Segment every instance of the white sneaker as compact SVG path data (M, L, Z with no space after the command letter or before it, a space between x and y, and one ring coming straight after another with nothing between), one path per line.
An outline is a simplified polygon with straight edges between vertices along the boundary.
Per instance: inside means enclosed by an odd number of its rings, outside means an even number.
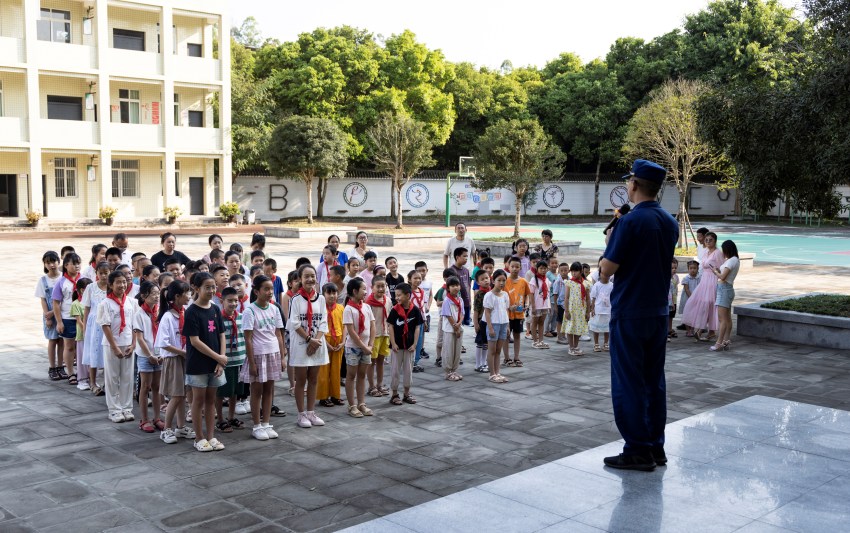
M135 418L132 411L130 410L125 410L122 412L125 421L131 421L135 420Z
M319 417L318 417L314 411L310 411L306 413L306 419L314 426L324 426L325 422Z
M117 423L121 423L125 421L125 418L121 411L114 411L109 414L109 418L111 422Z
M160 438L164 443L168 444L172 444L177 442L177 438L173 429L171 428L167 428L160 432Z
M263 441L269 440L269 436L264 426L261 424L254 427L252 431L252 435L255 439Z
M250 398L248 399L246 399L243 403L244 408L246 413L244 414L250 414L252 411L250 402Z
M194 443L194 447L197 451L202 452L209 452L213 451L213 447L207 439L203 439Z
M248 413L245 406L246 402L238 401L237 401L235 405L235 414L240 415L244 415Z
M186 439L195 439L196 435L195 431L191 428L185 425L184 427L176 429L175 434L178 438L179 437Z
M275 430L274 432L273 426L267 423L263 425L263 427L269 439L274 439L278 438L278 434Z
M297 425L302 428L312 428L312 423L308 418L306 413L299 413L297 420Z
M78 390L84 391L89 390L91 390L91 387L88 381L80 381L82 382L78 382L77 386Z

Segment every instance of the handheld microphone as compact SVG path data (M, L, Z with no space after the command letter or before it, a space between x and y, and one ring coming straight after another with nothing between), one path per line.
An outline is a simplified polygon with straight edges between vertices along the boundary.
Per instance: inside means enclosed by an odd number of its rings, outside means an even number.
M611 230L617 223L621 217L627 214L630 210L630 205L627 203L617 209L618 214L619 212L619 217L615 215L610 222L603 231L603 235L607 235L609 230Z

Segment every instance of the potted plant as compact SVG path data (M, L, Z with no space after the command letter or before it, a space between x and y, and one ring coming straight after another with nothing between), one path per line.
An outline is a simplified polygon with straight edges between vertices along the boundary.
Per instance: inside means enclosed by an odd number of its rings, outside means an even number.
M174 206L170 207L166 207L162 210L166 219L169 224L174 224L177 218L182 214L182 210L179 207Z
M219 213L222 219L226 222L234 222L237 216L241 214L241 210L239 206L236 202L224 202L219 207Z
M116 207L109 206L100 207L98 216L104 223L108 225L112 225L115 217L118 211Z
M30 225L34 227L37 226L42 216L41 212L37 211L26 211L26 217Z

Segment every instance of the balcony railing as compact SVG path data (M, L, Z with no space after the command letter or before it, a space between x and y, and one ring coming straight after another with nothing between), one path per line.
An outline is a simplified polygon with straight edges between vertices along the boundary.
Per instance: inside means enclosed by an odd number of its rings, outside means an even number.
M39 139L45 148L87 148L100 143L99 124L87 121L39 119Z
M0 117L0 144L15 144L24 143L29 140L27 128L27 119L16 117Z
M114 148L125 149L160 149L163 145L163 125L117 123L113 122L108 125L110 142Z
M175 127L173 144L176 151L195 152L205 152L218 151L222 149L221 136L221 128L180 127Z
M42 41L35 41L39 69L47 70L64 71L88 70L97 69L97 50L93 46Z
M217 59L212 59L188 56L175 56L172 63L173 71L170 75L175 79L181 81L197 83L221 82L221 61Z
M0 64L18 64L24 62L24 53L23 40L17 38L0 36Z

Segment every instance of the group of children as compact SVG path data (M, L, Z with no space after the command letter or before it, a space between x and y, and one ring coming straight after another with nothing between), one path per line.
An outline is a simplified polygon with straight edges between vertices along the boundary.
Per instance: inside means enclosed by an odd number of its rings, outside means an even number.
M339 251L339 238L331 235L317 264L302 256L285 279L277 275L277 262L264 254L265 238L256 233L247 252L237 243L225 251L222 236L210 235L210 252L196 262L176 250L176 236L168 232L160 236L163 250L152 256L129 252L128 236L117 233L110 246L96 244L86 265L72 247L43 254L44 275L35 289L42 306L45 337L48 341L49 379L65 381L105 398L111 422L134 421L133 399L139 400L139 428L169 444L190 438L201 452L225 449L216 435L245 427L238 415L252 415L252 436L260 441L278 438L269 417L286 415L274 402L274 386L286 373L298 412L296 423L301 428L324 426L314 406L346 405L350 416L359 418L373 415L365 399L388 396L391 405L416 404L411 388L412 373L423 372L424 339L431 326L431 309L436 301L439 317L435 366L442 367L446 381L462 380L463 325L475 327L475 371L488 374L490 383L507 383L500 367L523 367L519 349L523 330L536 349L548 349L547 337L569 345L570 355L582 355L578 340L592 331L596 353L608 349L611 283L603 283L587 264L561 262L554 256L544 259L521 238L500 270L486 252L480 253L470 274L468 249L454 249L452 265L443 271L443 284L437 291L427 279L428 265L421 260L404 276L395 257L388 257L379 265L377 254L360 244L349 255ZM385 386L385 366L388 362L390 375ZM465 324L469 306L472 321Z

